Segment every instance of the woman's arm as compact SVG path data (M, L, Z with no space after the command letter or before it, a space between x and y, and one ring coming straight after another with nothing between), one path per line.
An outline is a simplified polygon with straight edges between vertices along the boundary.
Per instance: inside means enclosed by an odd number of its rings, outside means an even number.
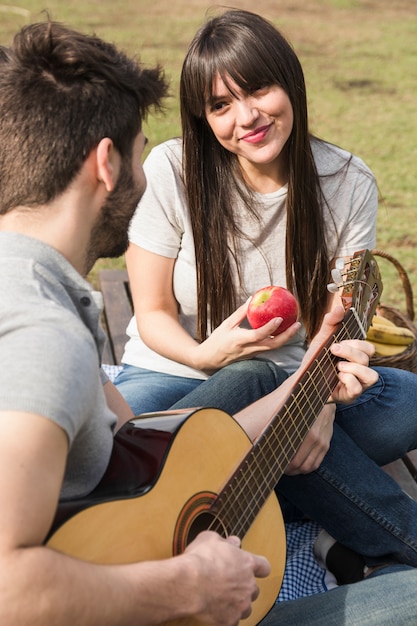
M178 306L173 291L173 276L175 259L153 253L131 243L126 254L126 265L129 276L129 280L137 326L141 337L148 347L163 356L196 368L193 355L198 344L179 323L178 312Z
M165 357L196 369L211 372L237 360L247 359L282 346L298 331L300 325L296 323L283 333L275 337L271 336L281 322L280 318L276 318L261 328L256 330L240 328L240 324L246 317L247 303L241 306L218 327L201 345L181 326L178 316L178 306L173 291L173 275L175 259L152 253L131 243L125 257L128 271L137 325L141 337L148 347Z

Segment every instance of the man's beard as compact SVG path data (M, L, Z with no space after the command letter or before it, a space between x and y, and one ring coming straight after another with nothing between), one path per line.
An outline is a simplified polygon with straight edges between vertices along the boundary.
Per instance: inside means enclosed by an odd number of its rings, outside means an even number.
M90 270L98 258L116 258L124 254L128 246L128 228L138 203L145 189L145 185L139 185L134 179L130 159L125 159L122 163L118 179L114 190L110 193L103 206L100 214L92 230L86 261L86 275Z

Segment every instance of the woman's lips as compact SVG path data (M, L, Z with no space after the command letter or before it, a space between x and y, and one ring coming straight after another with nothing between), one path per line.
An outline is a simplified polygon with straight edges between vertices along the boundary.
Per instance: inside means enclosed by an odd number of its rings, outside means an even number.
M257 128L253 131L249 132L240 138L240 141L245 141L251 143L257 143L263 140L270 128L271 124L265 125Z

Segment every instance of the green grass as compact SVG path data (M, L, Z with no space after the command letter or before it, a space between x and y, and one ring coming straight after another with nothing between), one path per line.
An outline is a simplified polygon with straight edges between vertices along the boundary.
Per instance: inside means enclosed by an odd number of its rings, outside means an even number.
M311 129L317 134L356 153L364 159L377 176L381 199L378 223L378 246L402 262L417 292L417 171L417 121L416 108L417 86L417 2L411 0L258 0L256 10L279 26L291 41L303 64L309 96ZM141 0L48 0L47 4L38 0L28 0L0 6L0 43L7 44L15 31L26 22L41 18L42 9L47 8L53 18L90 33L95 33L118 44L130 53L137 53L145 64L162 63L171 82L172 93L166 115L150 118L145 130L152 146L180 132L177 93L180 68L188 43L208 12L215 10L215 6L200 0L156 0L152 2ZM406 303L396 269L385 261L380 261L384 282L383 301L403 309ZM254 4L248 0L236 0L232 5L253 10ZM95 269L101 266L123 266L123 258L116 261L100 261ZM95 270L90 277L95 281Z

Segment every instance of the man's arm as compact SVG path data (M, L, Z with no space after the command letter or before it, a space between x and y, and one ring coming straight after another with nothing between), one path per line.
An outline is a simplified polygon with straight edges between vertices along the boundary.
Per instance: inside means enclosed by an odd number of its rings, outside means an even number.
M213 532L205 532L191 544L183 555L157 562L148 562L123 565L97 565L77 560L42 545L53 520L65 469L68 445L66 435L60 427L41 416L28 413L0 411L0 499L1 521L0 544L0 623L24 626L44 626L49 623L64 626L135 626L156 624L177 618L192 615L208 623L231 625L250 613L251 602L257 595L256 576L265 577L269 572L269 563L262 557L258 557L238 548L236 538L225 540Z
M103 388L108 407L116 414L117 420L116 431L120 429L123 424L134 417L133 412L123 396L110 380L103 385Z

